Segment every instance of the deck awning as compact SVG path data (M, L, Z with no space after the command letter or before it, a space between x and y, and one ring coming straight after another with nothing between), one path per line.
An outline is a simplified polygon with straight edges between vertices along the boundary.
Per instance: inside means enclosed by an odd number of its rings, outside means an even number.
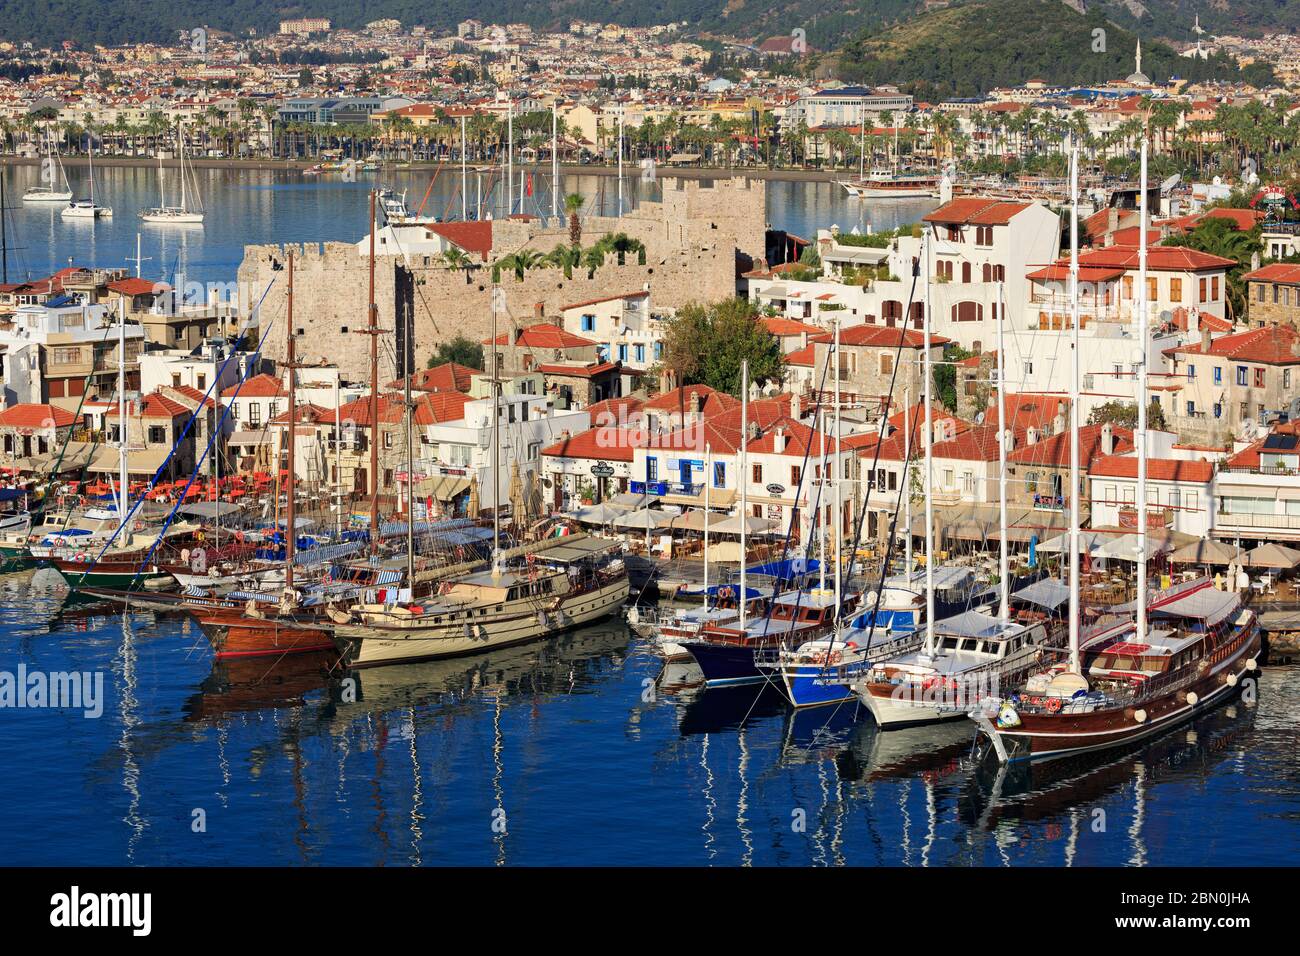
M441 476L417 480L413 489L415 495L421 497L431 497L435 500L442 502L450 502L470 488L470 479L457 476Z

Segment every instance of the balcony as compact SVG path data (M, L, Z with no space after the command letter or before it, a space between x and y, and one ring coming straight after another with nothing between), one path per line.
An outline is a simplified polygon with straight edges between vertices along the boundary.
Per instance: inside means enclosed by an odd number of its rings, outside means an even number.
M1064 496L1060 495L1034 494L1032 508L1038 511L1059 512L1063 512L1067 506L1068 502Z
M1220 514L1215 518L1215 532L1221 532L1227 530L1241 531L1254 530L1270 531L1274 530L1300 532L1300 515L1256 514Z
M676 495L696 498L701 496L704 488L704 483L691 483L668 481L630 481L629 486L629 491L634 494L646 494L660 496Z

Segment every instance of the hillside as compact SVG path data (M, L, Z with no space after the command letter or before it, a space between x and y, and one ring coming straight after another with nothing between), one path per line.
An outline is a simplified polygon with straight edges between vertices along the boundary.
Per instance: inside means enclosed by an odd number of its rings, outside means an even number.
M1126 77L1133 72L1136 35L1110 22L1102 10L1095 8L1083 15L1058 0L970 0L923 14L882 32L868 32L845 45L837 58L835 74L846 81L872 83L894 82L924 100L977 95L999 86L1016 85L1037 77L1053 84L1094 84ZM1181 57L1167 45L1148 41L1143 44L1143 72L1156 81L1179 75L1188 79L1243 78L1255 83L1267 82L1272 75L1266 67L1254 66L1240 72L1234 62L1222 56L1200 61ZM1097 30L1104 30L1105 51L1095 51Z
M207 0L174 3L163 0L0 0L0 38L49 45L71 38L86 44L173 40L180 31L202 26L238 33L254 28L259 35L275 31L280 18L307 16L328 16L336 26L354 28L379 18L396 18L408 26L419 24L450 32L460 20L475 18L487 23L523 22L539 28L564 28L573 18L637 26L686 22L685 33L726 35L751 41L804 28L813 47L827 50L864 31L875 31L939 12L948 0L611 0L444 0L434 5L421 0ZM1300 29L1300 4L1288 0L1068 0L1071 5L1103 13L1116 24L1146 36L1192 41L1193 14L1199 13L1206 31L1250 33ZM995 34L1018 22L1010 15L1001 16ZM985 0L990 6L1014 8L1019 0Z

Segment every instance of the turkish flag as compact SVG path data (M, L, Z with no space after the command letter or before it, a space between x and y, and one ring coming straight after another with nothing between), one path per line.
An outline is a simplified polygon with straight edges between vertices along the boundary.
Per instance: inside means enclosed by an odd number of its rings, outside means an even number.
M530 172L527 177L526 190L526 195L531 196L533 195L533 177Z

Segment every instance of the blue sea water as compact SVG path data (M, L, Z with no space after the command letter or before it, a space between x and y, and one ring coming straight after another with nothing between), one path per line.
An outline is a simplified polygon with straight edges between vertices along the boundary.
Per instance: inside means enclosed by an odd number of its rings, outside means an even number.
M358 174L357 182L345 182L340 173L307 178L297 171L204 168L195 171L206 219L202 227L168 227L141 223L137 213L160 202L158 170L148 166L95 168L96 201L113 209L113 218L99 221L62 220L59 205L22 203L22 192L38 183L38 166L4 167L9 234L9 279L39 278L70 263L135 270L139 235L142 276L173 282L179 273L192 282L233 282L246 243L356 241L366 233L369 190L379 184L406 191L408 205L443 218L459 218L461 207L460 176L453 169L439 174L398 170L379 174ZM844 230L887 229L915 221L936 205L933 200L865 202L850 198L836 183L768 182L768 224L812 239L818 229L838 225ZM563 192L579 192L587 199L586 212L612 214L618 209L617 180L611 176L566 175ZM657 199L661 185L641 182L638 173L625 177L625 209L643 198ZM549 216L551 192L539 176L533 196L521 199L523 212ZM505 212L506 199L485 173L482 178L484 211L499 217ZM69 180L78 196L90 195L86 166L68 166ZM474 210L479 198L477 179L470 173L468 209ZM175 185L167 178L168 202L175 202ZM521 211L518 189L512 209Z
M203 635L183 618L140 614L95 616L61 609L64 591L28 573L0 578L0 673L78 670L104 675L103 716L48 709L0 709L0 768L6 783L0 830L0 862L11 864L530 865L1240 865L1293 864L1300 845L1300 766L1295 715L1300 699L1300 669L1265 669L1257 704L1235 702L1142 747L999 777L969 761L971 730L962 724L884 734L848 709L791 714L774 691L685 689L619 620L527 646L460 660L329 675L329 661L316 657L215 665Z

